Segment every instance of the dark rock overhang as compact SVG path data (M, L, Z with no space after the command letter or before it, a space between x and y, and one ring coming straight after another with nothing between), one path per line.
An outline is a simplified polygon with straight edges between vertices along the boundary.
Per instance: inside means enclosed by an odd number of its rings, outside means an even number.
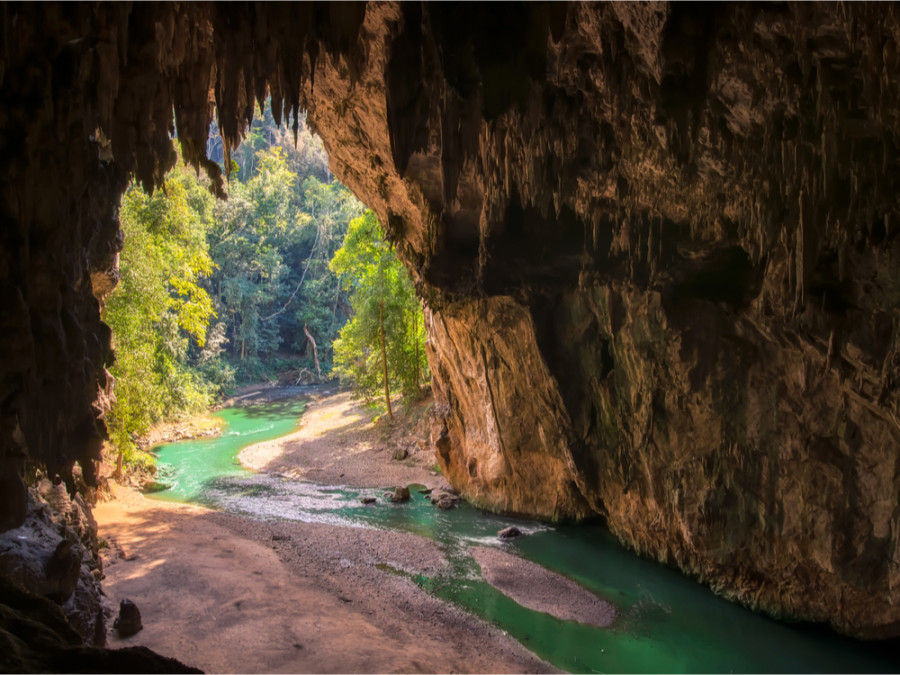
M73 461L89 483L104 433L101 391L109 393L110 335L99 317L98 295L109 286L121 240L115 210L130 175L152 190L175 160L171 139L176 128L185 160L223 182L204 151L212 116L230 147L237 145L255 104L270 96L276 117L292 118L303 108L326 144L334 172L376 211L430 306L431 357L441 415L434 433L439 459L454 483L484 506L556 519L602 513L623 541L769 611L822 620L870 637L897 633L900 410L896 392L900 362L900 266L897 229L900 13L888 4L444 4L49 3L3 5L0 77L0 308L0 528L20 522L24 502L21 475L26 457L70 483Z

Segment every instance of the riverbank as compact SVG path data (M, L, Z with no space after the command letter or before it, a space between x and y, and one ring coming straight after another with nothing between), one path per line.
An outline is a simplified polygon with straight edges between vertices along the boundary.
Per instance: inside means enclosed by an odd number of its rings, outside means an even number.
M133 490L114 485L113 500L94 508L101 535L107 542L104 587L110 600L132 599L140 608L145 629L123 640L110 630L109 646L143 645L211 672L546 672L554 670L498 629L426 593L408 578L388 570L433 576L449 565L433 540L411 534L301 522L260 522L188 505L151 500ZM412 431L423 423L415 410L392 425L373 424L366 410L343 393L324 390L312 393L301 429L289 436L249 449L243 460L269 471L326 482L375 487L419 482L433 487L443 483L423 449L414 450L406 460L390 459L399 446L407 449Z
M398 410L393 422L381 417L376 424L372 421L373 413L346 391L338 391L334 386L317 391L309 391L306 411L301 420L297 431L287 436L247 447L239 453L238 460L247 468L301 480L309 480L325 484L359 487L384 487L415 484L447 489L451 487L438 471L433 452L427 443L429 399L415 404L407 411Z
M126 640L109 631L109 647L142 645L210 672L545 672L552 669L495 628L428 595L408 579L378 569L379 565L432 574L446 564L434 543L412 535L302 523L262 523L190 506L149 500L135 491L117 487L115 500L98 506L95 512L102 536L110 543L104 585L107 596L115 602L128 597L140 608L144 629Z
M140 450L148 450L159 444L177 442L183 440L202 438L220 435L224 425L223 421L211 413L224 408L253 405L306 396L310 394L315 395L322 392L333 392L337 390L336 382L321 385L283 386L264 384L249 385L237 389L231 396L217 404L209 411L182 419L156 424L144 435L136 441Z

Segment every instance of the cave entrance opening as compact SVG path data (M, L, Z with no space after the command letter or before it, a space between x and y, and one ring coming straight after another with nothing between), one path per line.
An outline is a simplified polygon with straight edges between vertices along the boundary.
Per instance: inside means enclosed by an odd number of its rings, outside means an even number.
M322 140L306 125L306 113L301 113L296 130L277 123L268 104L257 108L239 146L228 152L215 122L207 143L208 156L228 175L227 199L213 199L210 180L179 161L151 195L134 182L123 195L120 219L126 242L119 260L120 283L105 299L104 318L110 326L117 359L111 370L118 391L106 420L117 456L116 474L154 464L153 455L141 451L155 436L154 427L205 411L235 388L274 382L286 385L322 384L340 376L357 393L380 405L393 420L392 400L399 394L408 405L423 397L428 381L423 310L406 271L385 239L377 219L330 171Z
M118 451L120 474L123 462L138 466L151 460L134 439L148 435L152 427L205 411L236 387L275 381L293 385L325 381L331 374L334 342L351 314L348 290L329 265L353 221L365 211L360 202L331 174L321 140L309 130L302 115L296 136L274 120L269 106L259 109L242 142L227 158L216 124L212 125L207 146L211 159L228 169L227 200L212 197L209 179L178 161L151 195L133 182L123 194L119 215L125 243L119 259L119 284L105 299L103 318L110 325L117 362L110 368L116 383L116 395L107 418L111 439Z

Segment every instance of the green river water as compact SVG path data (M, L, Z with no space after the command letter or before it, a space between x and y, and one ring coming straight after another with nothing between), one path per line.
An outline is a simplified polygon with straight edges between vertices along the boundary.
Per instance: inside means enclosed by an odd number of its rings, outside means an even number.
M600 525L556 526L489 515L465 504L455 510L441 511L413 486L411 502L397 506L385 502L383 492L390 487L363 489L321 485L246 471L235 459L240 448L292 432L304 405L296 401L220 411L226 425L222 437L175 443L157 447L161 479L174 487L152 496L159 499L194 502L251 518L265 520L281 519L410 532L436 540L452 563L448 572L432 578L392 569L386 571L408 576L427 591L497 625L542 658L564 670L575 672L897 672L900 668L899 645L858 643L823 629L774 621L716 596L710 590L675 571L638 557L625 549ZM471 545L498 546L567 576L616 606L620 614L612 627L602 629L562 620L524 608L486 583L468 550ZM495 533L513 523L527 535L511 542L499 543ZM360 497L378 497L376 505L361 505Z

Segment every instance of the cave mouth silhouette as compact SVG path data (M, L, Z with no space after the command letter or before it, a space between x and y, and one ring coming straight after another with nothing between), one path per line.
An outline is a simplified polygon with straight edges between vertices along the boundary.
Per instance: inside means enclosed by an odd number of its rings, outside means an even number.
M115 279L115 257L121 245L116 206L130 177L155 188L175 160L171 138L176 128L186 161L222 180L204 149L213 115L229 148L236 146L253 111L266 98L292 125L302 109L322 137L336 176L374 210L428 305L436 405L434 440L450 481L487 507L551 519L576 519L602 513L619 539L770 612L825 619L851 635L874 639L894 636L900 626L897 501L900 335L896 185L900 124L896 106L900 16L892 5L779 4L712 6L625 3L421 4L39 4L1 6L0 308L0 530L24 518L26 458L74 487L74 462L90 484L105 433L104 402L111 395L109 330L101 323L98 297Z

